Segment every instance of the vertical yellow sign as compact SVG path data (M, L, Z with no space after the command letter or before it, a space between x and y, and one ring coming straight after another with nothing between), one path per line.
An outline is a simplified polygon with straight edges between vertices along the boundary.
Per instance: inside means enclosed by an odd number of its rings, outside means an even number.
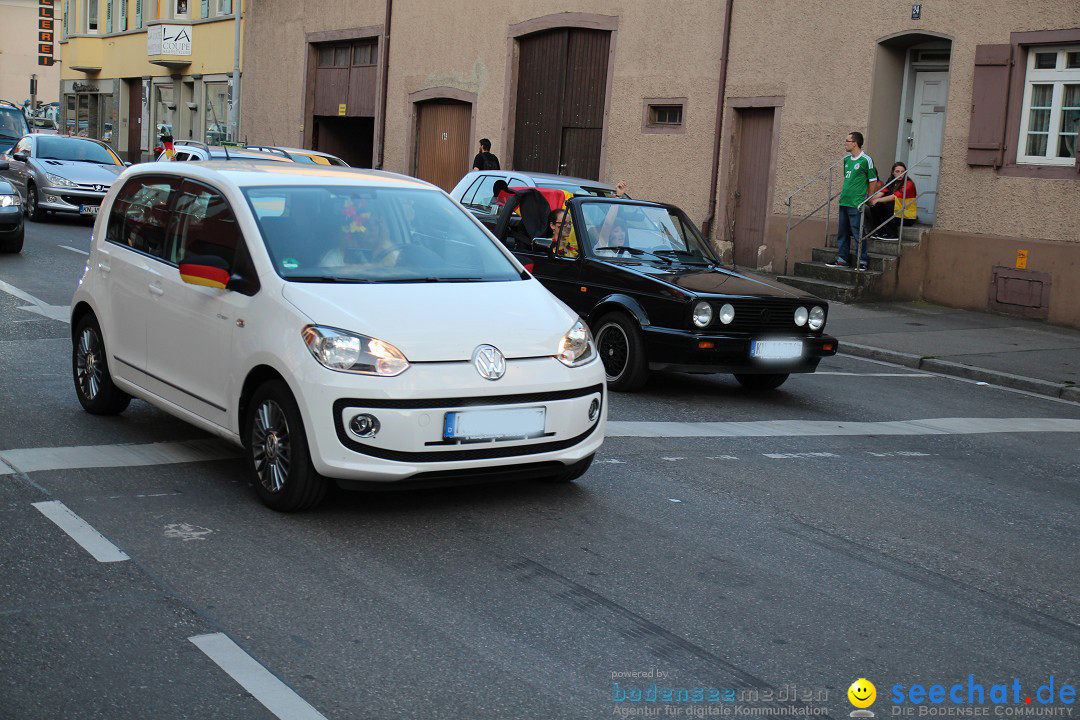
M1026 250L1020 249L1017 253L1016 265L1014 266L1018 269L1026 269L1027 265L1028 253Z
M346 114L346 107L347 107L345 103L341 103L338 107L338 115L341 116L345 116Z

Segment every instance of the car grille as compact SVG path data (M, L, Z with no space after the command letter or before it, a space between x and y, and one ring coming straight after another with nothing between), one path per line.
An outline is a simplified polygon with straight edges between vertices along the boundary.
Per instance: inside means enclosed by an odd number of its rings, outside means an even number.
M63 201L76 206L81 205L100 206L104 197L96 196L86 196L62 195L60 196Z
M715 319L710 328L734 331L751 331L774 330L780 331L797 330L805 330L806 326L800 327L794 323L794 311L801 306L809 310L816 303L789 299L756 298L754 299L735 299L728 301L735 309L735 317L731 325L725 326ZM715 316L719 316L719 309L725 303L713 302Z

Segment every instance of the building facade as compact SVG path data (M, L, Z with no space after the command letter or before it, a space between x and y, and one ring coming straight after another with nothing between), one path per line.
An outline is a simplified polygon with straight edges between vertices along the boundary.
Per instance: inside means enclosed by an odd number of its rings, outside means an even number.
M57 0L62 67L60 83L61 132L102 139L129 161L151 160L163 134L214 144L230 139L235 133L239 104L230 97L234 68L241 54L235 23L242 10L238 0Z
M878 0L851 19L836 2L704 2L580 0L575 3L385 0L346 3L259 0L247 18L242 138L262 143L299 144L339 154L352 164L413 174L448 189L469 169L479 138L489 137L504 167L630 182L630 195L676 203L707 229L715 244L740 265L780 274L820 246L837 213L828 203L828 173L812 180L842 156L842 139L852 129L865 133L866 149L886 173L894 160L906 161L919 188L921 241L906 249L881 293L888 297L924 299L954 306L1011 312L1080 327L1080 297L1069 290L1080 275L1080 180L1075 159L1080 87L1080 4L1038 0L1018 6L999 0L920 4ZM794 216L810 218L788 233L788 198L803 185L790 204Z
M30 100L31 77L36 75L36 100L44 105L58 100L60 67L55 61L54 0L0 0L0 57L0 98L21 105Z

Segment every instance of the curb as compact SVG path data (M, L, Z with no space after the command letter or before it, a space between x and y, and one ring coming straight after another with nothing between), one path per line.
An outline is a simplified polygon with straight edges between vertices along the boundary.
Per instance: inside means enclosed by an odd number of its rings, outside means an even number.
M839 338L838 345L838 353L887 362L910 368L947 375L1052 397L1080 403L1080 386L1057 383L991 370L939 359L846 342Z

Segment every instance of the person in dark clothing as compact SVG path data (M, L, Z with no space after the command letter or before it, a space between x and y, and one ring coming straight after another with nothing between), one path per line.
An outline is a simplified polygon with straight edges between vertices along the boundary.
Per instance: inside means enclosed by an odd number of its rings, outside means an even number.
M472 170L479 171L500 170L500 163L498 158L490 152L491 146L490 139L484 138L479 141L480 151L474 158L473 163Z

